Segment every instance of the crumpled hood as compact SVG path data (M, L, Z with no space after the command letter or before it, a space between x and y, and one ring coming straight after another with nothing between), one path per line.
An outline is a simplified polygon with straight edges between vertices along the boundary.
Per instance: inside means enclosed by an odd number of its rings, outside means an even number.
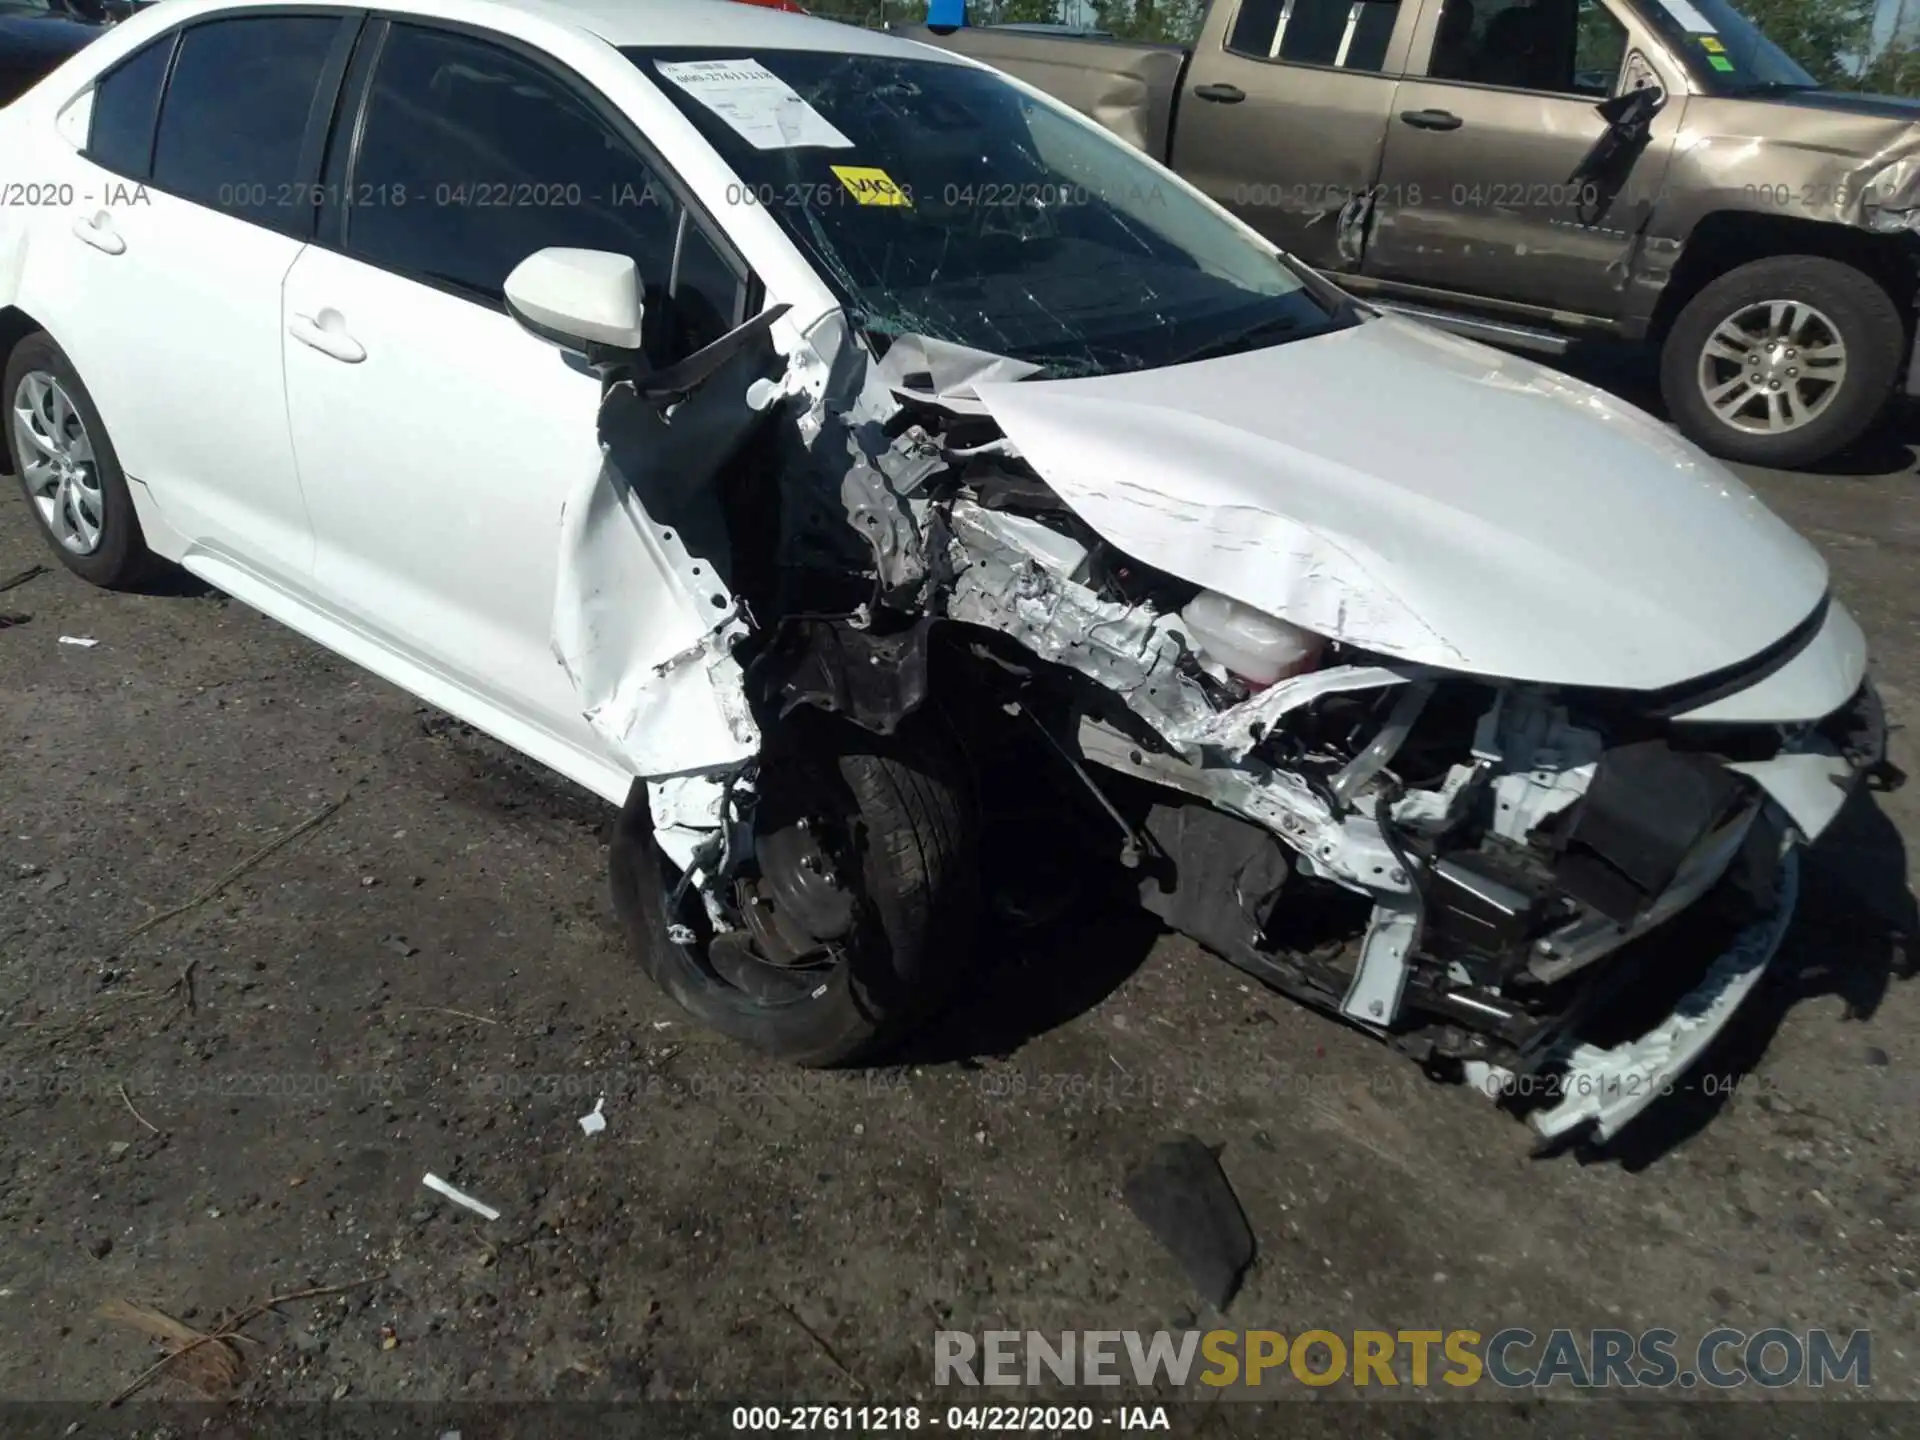
M1088 379L978 384L975 392L1028 463L1105 539L1139 560L1330 637L1407 661L1514 680L1627 689L1661 689L1749 659L1809 616L1827 589L1825 561L1724 467L1638 410L1581 381L1394 316L1286 345L1169 368Z

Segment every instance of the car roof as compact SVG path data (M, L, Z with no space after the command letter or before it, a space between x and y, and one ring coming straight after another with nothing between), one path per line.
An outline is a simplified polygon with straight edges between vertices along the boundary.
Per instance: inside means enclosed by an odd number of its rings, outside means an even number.
M408 14L458 20L512 34L523 32L517 17L566 26L592 35L616 47L669 47L789 49L865 54L891 54L934 60L953 59L942 50L876 31L819 18L726 0L425 0L345 0L349 5L395 15ZM188 0L143 8L166 18L188 11L195 16L286 3L282 0Z
M835 51L919 51L924 48L875 31L820 18L725 0L476 0L491 7L523 9L584 29L617 46L696 46L700 47L753 46L771 49L801 49Z

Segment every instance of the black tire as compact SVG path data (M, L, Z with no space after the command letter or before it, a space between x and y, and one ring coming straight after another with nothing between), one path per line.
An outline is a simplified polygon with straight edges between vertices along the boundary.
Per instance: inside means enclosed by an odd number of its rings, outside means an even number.
M1843 262L1816 256L1784 255L1746 263L1711 282L1683 308L1666 339L1661 356L1662 391L1672 419L1690 439L1720 458L1776 468L1808 468L1861 440L1883 414L1892 395L1907 348L1907 335L1901 311L1885 288L1868 274ZM1846 374L1820 412L1799 427L1770 434L1744 430L1717 415L1702 392L1699 366L1713 332L1749 307L1776 300L1803 303L1828 317L1846 349Z
M860 893L853 930L828 968L811 972L803 993L770 1000L744 990L718 973L706 942L685 946L668 937L669 892L679 874L655 846L645 784L636 780L609 851L612 899L635 958L650 978L700 1023L778 1059L813 1068L871 1061L941 1007L972 958L972 940L979 906L975 819L953 748L922 729L909 741L879 738L845 726L809 726L817 744L769 752L761 766L763 790L778 766L810 766L836 793L856 852ZM697 896L687 895L679 919L698 909Z
M9 459L26 495L30 511L52 551L67 569L96 586L112 589L130 588L150 574L156 563L145 541L126 481L105 426L87 390L67 356L43 331L22 338L8 358L4 374L5 438ZM59 384L84 430L93 455L91 473L102 498L98 541L94 549L82 555L64 545L47 522L29 481L17 431L22 382L33 372L51 375Z

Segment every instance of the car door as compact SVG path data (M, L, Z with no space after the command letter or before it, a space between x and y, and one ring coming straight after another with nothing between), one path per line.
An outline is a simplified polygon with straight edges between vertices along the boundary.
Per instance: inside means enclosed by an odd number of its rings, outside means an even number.
M1191 59L1176 107L1172 156L1174 169L1290 253L1323 269L1350 270L1358 259L1353 228L1342 246L1340 213L1373 186L1418 3L1412 0L1241 0L1219 49L1204 42Z
M1658 192L1682 105L1668 105L1656 121L1651 141L1611 196L1571 179L1607 126L1594 107L1617 92L1623 73L1651 80L1650 45L1625 16L1602 0L1430 0L1415 45L1414 72L1401 85L1386 146L1381 195L1363 271L1369 277L1590 316L1613 317L1625 302L1618 270Z
M280 360L280 287L312 232L312 181L325 121L352 39L343 13L278 12L210 18L158 39L103 75L90 93L82 148L68 158L75 206L47 217L32 256L28 303L71 358L112 433L123 468L147 487L166 523L193 546L295 589L304 584L311 563L311 534L289 438Z
M597 423L602 384L580 359L530 335L505 313L502 283L519 260L549 245L631 254L647 284L648 355L661 363L719 337L745 315L745 273L693 219L608 107L550 60L491 39L422 24L379 21L364 35L326 171L320 241L294 264L284 290L284 357L291 433L316 533L315 584L324 604L351 615L387 647L483 698L491 729L505 716L520 747L544 754L540 733L592 755L604 755L551 641L564 500L602 466Z

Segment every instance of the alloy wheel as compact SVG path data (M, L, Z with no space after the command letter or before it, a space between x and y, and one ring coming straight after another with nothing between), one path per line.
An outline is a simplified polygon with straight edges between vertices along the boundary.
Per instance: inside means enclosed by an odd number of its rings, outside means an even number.
M1848 350L1837 326L1824 312L1802 301L1770 300L1743 307L1718 325L1708 339L1699 358L1698 383L1707 405L1722 422L1749 435L1779 435L1802 428L1822 416L1840 394L1848 372Z
M65 550L84 557L99 549L105 529L105 497L101 486L93 445L78 410L57 377L42 369L23 374L13 398L13 436L26 490L54 537Z

